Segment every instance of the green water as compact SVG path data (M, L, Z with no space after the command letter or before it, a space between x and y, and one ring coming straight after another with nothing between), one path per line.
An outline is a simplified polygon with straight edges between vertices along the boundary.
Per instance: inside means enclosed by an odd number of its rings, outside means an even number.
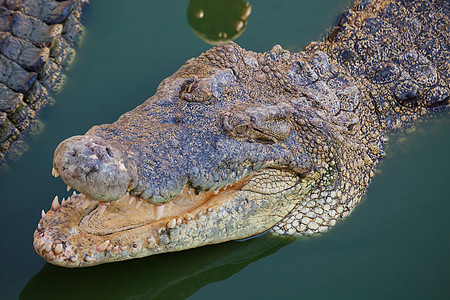
M48 210L54 195L67 195L64 184L51 176L53 150L64 138L83 133L94 125L113 121L124 112L133 108L152 95L160 81L174 72L185 61L211 47L196 36L189 27L186 16L188 1L97 1L93 0L84 20L87 31L63 90L56 98L56 104L41 115L46 128L39 135L28 139L30 150L11 166L10 172L0 175L1 284L0 299L177 299L189 297L201 299L450 299L450 190L449 177L450 121L443 118L418 127L418 131L390 145L388 155L371 184L365 200L348 219L326 234L308 239L275 239L265 236L242 242L234 242L137 260L78 270L68 270L47 264L33 251L32 237L42 209ZM297 51L310 41L320 39L335 22L348 3L344 1L255 0L250 2L252 9L246 30L236 41L247 50L266 51L277 43L292 51Z

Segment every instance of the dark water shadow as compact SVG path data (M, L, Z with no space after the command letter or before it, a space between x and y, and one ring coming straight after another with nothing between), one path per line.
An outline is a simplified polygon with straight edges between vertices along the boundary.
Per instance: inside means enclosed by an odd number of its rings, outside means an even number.
M103 299L184 299L192 295L208 284L226 279L244 268L251 263L274 253L295 240L294 238L267 234L259 237L243 241L236 241L174 253L170 253L124 262L116 263L81 269L67 269L47 264L30 280L20 295L19 299L36 299L37 295L41 299Z

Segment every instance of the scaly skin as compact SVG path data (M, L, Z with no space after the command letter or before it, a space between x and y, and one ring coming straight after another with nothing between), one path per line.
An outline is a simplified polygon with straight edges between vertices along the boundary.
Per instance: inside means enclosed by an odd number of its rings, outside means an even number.
M7 158L16 159L27 147L23 138L30 132L38 131L40 126L37 116L41 109L52 102L51 96L60 90L64 79L63 70L70 65L75 53L74 48L81 37L83 30L80 20L82 10L88 0L67 0L63 1L45 0L0 0L0 163L0 167L6 167Z
M449 111L449 4L444 1L427 2L363 1L347 11L325 41L308 45L303 53L290 53L277 45L270 51L262 54L246 51L232 42L215 48L189 61L174 74L162 82L154 96L132 111L125 114L115 123L93 127L83 136L73 137L59 144L54 157L54 174L79 192L60 204L56 198L49 212L44 213L34 236L34 245L37 252L51 263L69 267L87 266L191 248L253 236L268 230L276 233L309 235L327 230L349 214L362 197L378 160L383 156L382 148L386 133L438 110Z

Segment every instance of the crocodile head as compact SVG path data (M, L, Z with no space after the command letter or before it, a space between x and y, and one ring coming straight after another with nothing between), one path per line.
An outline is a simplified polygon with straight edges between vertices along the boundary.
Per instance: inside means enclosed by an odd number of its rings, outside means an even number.
M301 58L282 49L278 46L263 55L247 51L232 43L214 48L196 58L190 60L173 75L162 82L155 95L134 110L123 115L114 123L93 127L85 135L72 137L62 142L56 149L53 162L54 174L77 192L60 204L56 197L48 213L43 213L34 236L34 246L37 252L49 262L68 267L87 266L180 250L254 236L268 230L281 221L313 191L320 181L329 180L334 176L332 141L322 116L316 114L307 98L295 89L300 74L297 69ZM269 63L278 65L279 69L274 71L268 67Z

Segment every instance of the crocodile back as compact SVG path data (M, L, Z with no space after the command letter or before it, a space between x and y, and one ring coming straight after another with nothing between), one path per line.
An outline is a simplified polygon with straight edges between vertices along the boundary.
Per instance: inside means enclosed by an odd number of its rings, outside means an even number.
M386 133L439 110L449 110L450 78L450 45L449 25L450 7L448 1L359 1L341 17L337 25L323 42L313 42L305 48L305 59L296 75L297 89L310 100L316 110L327 125L333 141L327 146L335 149L330 175L307 197L301 199L291 213L274 227L274 231L283 234L310 234L325 231L339 220L349 215L361 200L374 172L377 163L384 155L383 147L386 140ZM314 158L315 148L313 143L310 152ZM321 165L319 160L314 165Z
M427 1L401 1L361 1L356 4L343 15L334 29L323 44L312 44L308 51L315 51L317 47L325 50L329 57L344 67L357 83L358 88L366 97L368 107L377 114L383 127L396 128L402 124L439 107L448 107L450 91L450 19L450 2L445 0Z

